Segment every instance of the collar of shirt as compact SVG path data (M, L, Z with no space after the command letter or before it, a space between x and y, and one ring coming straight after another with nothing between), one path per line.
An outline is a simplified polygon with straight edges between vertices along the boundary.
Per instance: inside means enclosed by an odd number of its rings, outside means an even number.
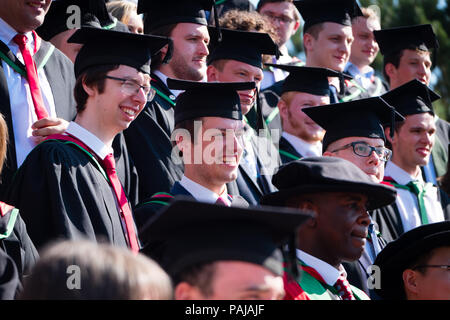
M13 40L13 39L18 33L18 32L2 19L0 17L0 40L6 44L17 58L23 63L23 59L20 53L19 47L18 46ZM27 36L27 44L28 48L34 48L34 39L31 31L24 34ZM33 50L29 51L33 52Z
M362 73L357 66L350 62L348 62L346 67L345 67L344 71L349 73L352 77L361 76L359 77L364 77L368 79L372 79L370 78L375 74L375 70L372 67L368 66L367 67L368 72Z
M346 272L341 264L339 270L335 268L329 264L301 250L296 249L297 254L297 258L303 261L307 265L315 269L322 277L325 281L327 285L332 286L335 284L339 277L343 273L346 277Z
M220 195L219 195L212 191L197 183L183 175L181 180L179 182L197 201L214 204L221 195L222 199L229 204L227 194L227 189L225 186L224 192Z
M69 124L68 128L66 129L66 133L72 135L81 141L93 151L100 159L104 160L107 155L111 153L114 154L113 149L105 144L97 137L92 133L83 127L72 121Z
M167 81L168 77L161 72L162 71L157 70L153 72L155 73L153 74L157 75L166 86L167 88ZM181 90L175 90L169 89L175 97L178 97L179 94L185 91Z
M286 132L282 132L282 136L293 146L298 153L305 157L316 156L321 156L322 154L322 143L320 142L315 143L317 144L311 144L297 137Z
M400 184L405 185L411 181L415 181L414 180L423 182L423 179L420 173L416 178L412 176L401 168L391 161L389 161L386 166L385 171L385 176L388 176L395 180L396 182Z

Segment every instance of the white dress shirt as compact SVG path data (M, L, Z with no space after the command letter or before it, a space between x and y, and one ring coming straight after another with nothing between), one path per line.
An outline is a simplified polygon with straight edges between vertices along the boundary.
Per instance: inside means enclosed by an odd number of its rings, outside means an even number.
M31 125L38 120L36 114L29 86L27 80L18 73L5 62L2 59L2 64L8 87L15 146L16 150L16 159L18 168L22 164L28 154L35 146L35 142L31 139L32 133ZM43 98L44 106L50 117L56 117L55 105L50 85L42 67L37 73L38 75L41 92ZM24 64L23 57L17 44L12 39L18 34L13 28L0 18L0 40L5 43L15 56ZM31 32L25 34L27 37L27 45L31 53L34 54L34 39Z
M420 213L419 209L417 196L413 193L407 190L397 188L397 197L396 202L400 215L404 230L406 232L421 225ZM424 201L429 222L430 223L445 221L441 204L438 199L438 189L433 186L425 192ZM411 181L415 180L423 182L422 176L419 173L418 177L413 177L391 161L386 164L385 175L390 177L396 182L400 184L405 185Z
M212 191L197 183L183 175L181 180L179 181L180 185L184 187L197 201L206 203L215 204L219 196L224 200L228 206L231 206L228 196L226 186L221 196Z
M160 78L160 79L166 86L168 89L167 83L167 81L168 77L164 74L158 70L152 72ZM170 100L176 100L174 99L181 93L185 91L183 90L177 90L169 89L173 95L174 97L174 98L170 97L168 97L172 99Z
M320 141L314 144L309 143L293 135L283 131L282 133L282 137L283 137L293 146L296 151L304 157L310 157L321 156L322 154L322 144Z
M346 276L345 270L341 264L339 270L329 264L299 249L296 249L297 257L299 259L305 263L308 266L315 269L320 275L326 283L326 284L330 286L334 286L334 285L342 273Z

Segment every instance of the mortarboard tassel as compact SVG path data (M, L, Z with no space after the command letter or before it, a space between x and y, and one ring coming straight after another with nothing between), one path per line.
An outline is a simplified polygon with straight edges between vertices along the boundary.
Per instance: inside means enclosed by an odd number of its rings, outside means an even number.
M289 236L289 240L287 245L283 246L282 251L285 258L285 260L286 264L285 264L287 272L291 275L294 280L295 281L299 282L300 280L300 271L298 267L296 253L296 234L294 233Z
M339 75L340 92L341 95L344 94L345 88L345 81L344 76L341 72Z
M218 39L217 37L218 42L221 42L222 40L222 35L220 26L219 21L218 11L217 9L217 5L216 2L213 6L213 11L215 23L215 26L218 33Z
M172 58L173 52L173 42L169 37L168 45L168 49L166 54L162 62L162 64L167 64L170 60Z

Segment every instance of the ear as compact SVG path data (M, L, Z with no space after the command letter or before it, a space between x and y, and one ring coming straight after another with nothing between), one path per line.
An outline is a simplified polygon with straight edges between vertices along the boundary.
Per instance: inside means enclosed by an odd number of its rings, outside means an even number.
M407 297L409 295L417 295L420 291L420 289L417 277L417 272L413 270L409 269L407 269L403 271L402 276L404 286Z
M385 71L386 73L389 77L391 84L393 78L396 78L397 74L397 68L391 63L387 63L385 66Z
M312 201L308 200L303 200L305 201L301 201L298 205L298 209L307 211L314 212L315 214L312 218L308 219L304 224L309 227L314 228L317 224L317 215L318 209L317 207Z
M328 151L325 151L322 156L333 157L334 156L332 152Z
M90 97L94 95L96 91L97 91L95 87L86 85L83 79L82 85L84 90Z
M384 129L385 135L386 138L388 142L392 145L393 145L393 141L394 143L396 137L395 132L394 130L394 136L392 139L390 135L391 129L389 126Z
M207 68L207 76L208 82L216 81L220 81L218 79L218 71L213 65L209 65Z
M166 45L159 51L161 54L161 61L164 61L164 59L168 51L168 45Z
M191 285L186 282L180 282L175 288L174 292L174 296L175 300L203 300L204 298L200 291L197 287Z
M314 40L315 40L313 36L311 34L307 33L306 32L303 36L303 43L305 48L307 49L308 53L308 54L313 50Z
M288 106L286 102L282 99L280 98L277 105L279 110L280 116L284 120L286 120L288 117Z

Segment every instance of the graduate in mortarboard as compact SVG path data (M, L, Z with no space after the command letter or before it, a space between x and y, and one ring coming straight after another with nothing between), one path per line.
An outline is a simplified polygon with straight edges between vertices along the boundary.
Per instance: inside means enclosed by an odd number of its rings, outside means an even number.
M174 182L180 179L183 173L183 167L171 160L172 147L171 134L174 128L174 110L175 100L180 91L168 89L166 79L170 78L194 81L206 80L206 58L209 52L207 47L210 39L207 26L206 11L211 10L214 4L214 0L188 0L184 1L172 0L139 0L138 5L138 13L144 13L144 33L170 37L173 41L173 46L163 48L152 60L152 86L156 91L155 99L147 103L146 107L136 121L124 132L128 149L137 169L140 183L139 188L139 198L144 199L150 197L155 193L161 191L169 192Z
M228 206L248 206L247 202L234 190L229 190L238 176L238 169L244 149L244 126L240 100L237 90L252 90L255 86L254 82L215 83L194 82L168 79L169 87L178 90L186 90L176 99L175 114L175 128L173 134L175 141L174 153L181 156L184 167L184 173L181 179L175 182L169 193L165 192L158 192L149 199L144 200L136 209L135 215L140 234L140 238L144 245L147 243L149 235L145 229L145 226L155 213L176 196L181 195L192 198L199 202L218 203Z
M375 183L381 183L384 175L384 167L392 154L391 150L385 147L386 141L383 125L393 123L393 116L399 121L403 119L394 109L379 97L374 97L350 102L312 108L304 108L303 111L326 131L323 141L323 155L340 158L350 161L363 171ZM349 280L352 284L363 290L373 298L376 297L370 289L367 282L371 275L369 268L373 263L376 256L386 244L375 223L371 220L363 253L357 261L344 263Z
M394 129L386 128L386 135L392 147L393 154L386 166L384 181L396 187L398 194L396 202L390 206L376 212L375 218L383 235L389 239L395 239L405 232L421 225L450 219L450 202L447 195L436 186L431 183L424 181L420 168L430 160L431 151L436 140L436 127L432 102L441 98L424 84L417 80L413 80L385 94L381 97L405 117L405 121L397 123Z
M394 89L414 79L416 79L428 86L430 85L432 62L433 64L432 54L436 57L439 45L435 34L431 25L416 25L388 29L384 29L374 32L375 37L380 47L380 51L384 57L383 73L391 88ZM450 137L450 124L446 121L439 118L435 113L436 125L436 140L432 150L431 159L422 169L426 181L437 185L437 178L445 174L448 160L448 151L447 147Z
M84 45L77 56L74 67L77 81L74 91L74 95L77 102L77 116L69 125L64 134L50 136L32 151L16 174L10 192L10 203L19 209L27 225L30 236L38 249L48 242L59 238L68 239L86 238L95 241L106 241L118 246L128 247L137 253L139 246L130 205L118 177L113 154L112 143L116 135L129 126L142 110L147 100L152 98L152 91L150 85L150 61L152 55L170 42L169 38L142 35L92 28L81 28L68 41Z
M208 300L212 299L229 300L279 300L284 297L283 280L283 262L286 262L286 267L298 276L298 270L293 256L279 249L296 235L297 228L311 216L307 213L297 210L290 210L282 208L236 208L189 201L183 199L175 202L152 219L147 226L150 243L142 252L156 259L172 278L175 287L174 297L178 300Z
M312 157L294 161L282 166L273 178L273 183L280 191L265 196L262 201L263 205L287 207L311 212L315 215L300 227L295 243L298 262L303 272L300 280L295 280L287 269L284 277L286 295L285 299L292 300L368 300L368 295L347 280L348 273L342 262L358 261L364 251L371 221L368 211L387 205L395 201L396 194L395 189L375 182L364 172L355 165L349 161L335 157Z
M343 72L350 57L351 49L351 44L353 40L352 27L352 19L362 15L361 10L355 0L303 0L299 1L293 1L305 22L303 29L303 41L306 57L306 62L305 66L328 68L339 72ZM345 81L342 79L330 79L331 103L344 102L369 97L368 93L354 81Z
M257 205L262 195L275 191L275 189L271 183L271 176L280 163L278 153L269 137L270 133L264 132L265 127L258 98L258 91L263 75L262 54L278 55L278 47L267 33L221 29L222 38L219 42L217 34L213 32L210 48L211 53L208 57L208 81L230 82L249 81L255 81L257 87L251 90L239 91L240 102L245 120L244 156L239 166L239 176L236 181L240 195L244 197L250 204ZM256 114L256 121L252 121L246 116Z
M380 283L379 287L375 289L378 295L387 300L450 300L450 283L449 279L450 263L450 221L445 221L421 226L413 229L405 233L396 240L388 244L384 250L377 256L375 263L380 269Z
M279 116L282 124L282 133L279 142L279 152L283 164L305 157L318 156L322 156L322 142L325 130L317 124L302 111L303 108L330 104L329 91L329 85L328 81L329 77L341 77L340 73L330 69L284 65L266 64L276 69L284 70L288 72L288 76L283 82L280 99L278 103Z

